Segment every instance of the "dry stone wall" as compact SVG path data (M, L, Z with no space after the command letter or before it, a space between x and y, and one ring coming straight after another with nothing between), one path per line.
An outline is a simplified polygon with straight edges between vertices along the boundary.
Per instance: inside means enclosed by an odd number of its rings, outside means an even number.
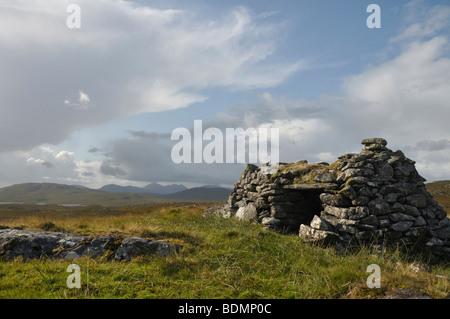
M321 210L321 203L319 195L328 189L334 189L336 184L326 183L300 184L294 184L295 175L290 172L279 172L273 175L264 173L266 169L265 165L258 167L249 163L234 188L229 198L228 203L222 212L225 217L234 217L240 220L249 220L261 223L267 227L274 230L297 231L301 224L310 222L316 212Z
M265 166L248 165L235 185L227 204L214 210L225 217L258 222L270 229L299 232L299 236L305 241L340 246L365 243L398 243L430 252L434 255L450 258L450 220L445 212L426 190L424 180L418 173L415 167L415 162L409 159L401 152L388 149L386 140L379 138L362 140L363 148L362 153L341 155L336 162L330 165L326 163L309 164L304 161L290 164L281 164L279 170L274 174L264 174L267 170Z

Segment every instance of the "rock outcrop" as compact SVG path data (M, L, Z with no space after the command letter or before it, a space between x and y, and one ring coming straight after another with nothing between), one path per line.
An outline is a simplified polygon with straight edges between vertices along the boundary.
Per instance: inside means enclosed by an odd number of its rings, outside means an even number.
M278 171L273 174L265 174L267 165L260 166L248 165L235 185L227 204L222 207L215 207L210 211L228 218L233 217L243 220L249 220L264 224L269 229L298 232L303 241L343 246L365 243L375 244L396 243L424 250L438 256L450 258L450 220L445 212L426 190L424 180L418 173L415 167L415 162L409 159L400 151L393 151L387 148L387 142L380 137L362 140L363 148L362 153L341 155L337 161L330 165L326 163L309 164L305 161L288 164L280 164Z
M431 296L423 292L414 289L404 288L402 289L398 289L391 292L382 299L433 299Z
M61 232L57 232L10 229L0 229L0 257L11 259L22 256L25 259L42 258L40 257L71 259L87 256L94 258L105 257L119 261L124 260L130 260L138 256L146 256L150 255L163 256L168 256L179 251L180 246L167 243L163 241L153 240L135 237L129 237L122 239L114 235L109 235L97 237L93 237Z

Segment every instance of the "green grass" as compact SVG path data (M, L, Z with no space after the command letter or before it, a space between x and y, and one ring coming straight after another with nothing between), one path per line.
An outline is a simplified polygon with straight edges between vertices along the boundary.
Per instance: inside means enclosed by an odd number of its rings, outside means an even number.
M448 180L441 180L443 181L439 181L428 183L426 184L426 188L437 202L448 212L450 212L450 181Z
M450 276L450 265L443 264L431 266L431 272L422 271L415 273L410 266L416 261L395 249L374 254L369 247L351 254L339 254L330 248L323 248L304 244L298 236L280 234L265 230L259 225L211 216L202 218L203 205L159 206L139 206L123 209L121 214L97 216L70 216L42 213L35 215L0 218L0 225L30 229L51 228L86 234L100 234L117 233L128 236L141 236L154 239L160 239L183 245L179 254L169 257L157 257L139 258L129 262L119 262L101 259L81 258L72 261L47 259L23 261L19 259L0 262L0 298L254 298L379 298L395 288L412 288L421 290L436 298L444 298L450 294L449 278L435 276L437 274ZM75 263L81 267L81 289L70 289L66 287L67 265ZM369 264L378 264L381 268L381 289L369 289L366 284L367 276L366 269Z

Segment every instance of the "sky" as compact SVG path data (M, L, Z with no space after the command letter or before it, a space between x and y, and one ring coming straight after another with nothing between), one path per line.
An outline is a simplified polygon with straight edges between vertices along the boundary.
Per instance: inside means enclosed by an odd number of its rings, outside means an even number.
M177 141L171 139L172 131L182 127L194 133L194 121L202 120L203 129L216 128L225 134L226 128L279 128L279 158L283 163L301 160L334 162L341 154L361 152L361 139L372 137L384 137L392 150L401 150L415 162L419 173L429 181L450 179L450 131L447 124L450 114L450 5L448 1L430 0L395 1L381 0L295 0L268 1L168 0L164 1L78 0L1 0L0 8L0 187L27 182L46 182L82 185L93 188L111 184L143 186L152 182L164 184L181 183L190 186L212 184L230 187L236 182L246 165L239 163L175 163L170 153ZM380 28L369 28L367 20L374 21L367 9L371 3L380 7ZM75 3L80 10L77 21L69 7ZM74 27L69 26L72 21L80 22Z

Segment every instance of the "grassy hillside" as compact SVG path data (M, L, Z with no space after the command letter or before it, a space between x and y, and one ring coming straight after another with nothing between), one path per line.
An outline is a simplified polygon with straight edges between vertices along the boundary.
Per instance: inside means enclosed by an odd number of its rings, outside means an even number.
M443 181L438 181L426 184L427 189L433 197L449 214L450 210L450 180L445 180Z
M24 183L2 188L0 190L0 202L24 202L28 204L42 203L49 204L88 204L118 206L131 204L144 204L168 202L169 200L146 194L112 193L96 190L83 188L61 184L47 183Z
M167 257L138 258L130 262L121 262L84 258L69 260L0 261L0 298L255 298L380 298L396 288L414 288L430 294L433 298L442 298L450 295L450 285L447 277L450 273L450 267L445 264L430 266L430 271L415 270L416 259L407 257L395 249L376 253L367 247L354 254L339 254L332 250L304 244L298 236L280 234L265 230L259 225L211 216L203 217L204 205L158 205L123 208L123 214L95 216L37 215L5 218L0 216L0 225L30 229L56 229L91 235L98 235L111 233L165 240L184 246L178 255ZM65 283L69 274L65 271L70 263L77 263L81 268L81 289L68 289ZM370 264L378 264L381 269L381 289L369 289L366 284L369 274L365 271Z
M289 299L293 298L308 299L327 298L381 298L397 288L410 288L419 290L437 298L444 298L450 295L450 265L445 263L431 265L415 256L408 256L398 250L391 248L378 252L368 247L352 253L344 252L339 253L332 249L304 244L298 236L281 234L265 230L260 225L212 216L202 217L207 204L163 204L141 205L137 203L132 206L106 208L101 206L73 207L25 205L0 205L0 227L43 230L64 231L96 236L111 234L159 239L184 246L178 255L167 257L138 258L129 262L118 262L113 260L82 258L71 260L0 260L0 298L187 298L236 298L240 299L259 298ZM429 183L427 187L437 201L448 209L449 181ZM81 267L81 289L69 289L66 285L68 265L73 263ZM372 264L379 265L381 270L381 288L369 289L366 282L369 275L366 268ZM50 202L53 197L43 198L39 188L28 185L27 192L37 202ZM45 191L54 190L61 196L66 191L73 195L73 189L48 184ZM7 201L22 201L10 193ZM80 199L93 193L84 194L80 188ZM105 193L106 196L118 195Z

